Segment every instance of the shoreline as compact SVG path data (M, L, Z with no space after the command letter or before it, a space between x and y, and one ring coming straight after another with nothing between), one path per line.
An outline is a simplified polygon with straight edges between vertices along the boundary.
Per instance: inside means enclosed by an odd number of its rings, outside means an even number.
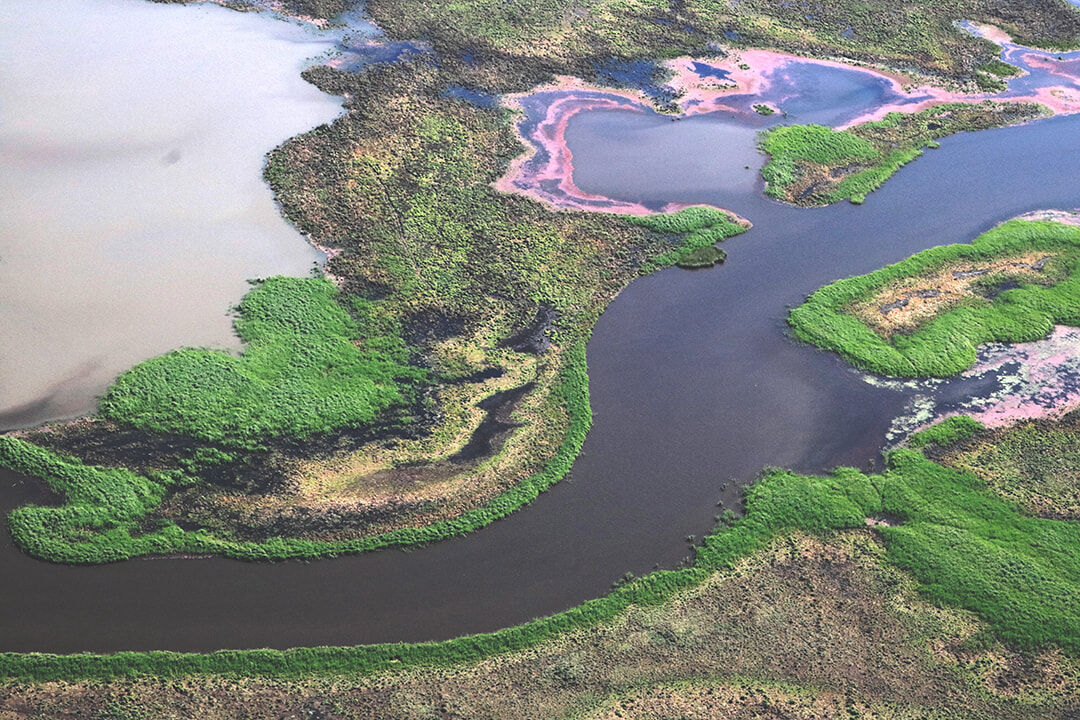
M839 69L866 75L884 83L886 100L872 109L833 126L837 131L881 119L893 112L913 114L935 106L952 103L979 103L989 100L1038 103L1047 106L1054 116L1080 113L1080 79L1049 60L1049 52L1012 44L1006 34L988 26L983 37L1001 42L1004 56L1025 63L1023 78L1031 75L1029 66L1045 71L1048 75L1071 79L1074 86L1045 85L1028 92L966 93L935 86L898 72L826 59L817 59L763 49L740 50L711 58L680 57L665 62L662 66L673 74L664 86L676 93L678 113L670 115L673 121L716 112L730 112L745 118L753 117L753 105L766 105L783 112L783 105L793 94L769 96L781 72L794 65ZM492 185L497 191L522 195L542 202L554 209L646 215L656 212L639 203L618 200L582 191L574 182L573 154L565 140L569 122L580 112L603 110L643 113L658 111L643 89L607 88L568 76L558 76L554 82L535 87L529 92L503 95L501 106L524 115L514 123L514 133L526 149ZM530 100L544 116L534 121L529 116Z

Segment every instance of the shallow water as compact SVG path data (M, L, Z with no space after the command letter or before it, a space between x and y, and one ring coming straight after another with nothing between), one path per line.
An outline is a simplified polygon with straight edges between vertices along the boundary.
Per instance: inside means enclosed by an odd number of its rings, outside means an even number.
M261 175L264 153L285 139L337 116L341 101L318 91L298 77L307 60L332 46L309 30L265 15L241 14L213 6L160 5L136 0L0 0L0 309L0 429L32 425L47 419L86 414L114 376L141 360L182 345L237 347L228 311L247 290L246 279L278 274L306 274L321 257L281 216Z
M859 207L846 204L809 211L767 201L748 180L730 180L717 170L746 164L748 135L726 115L659 124L648 113L598 112L579 115L567 130L581 189L636 202L712 202L729 207L756 223L750 232L725 242L730 257L724 266L705 271L668 270L633 283L601 318L588 349L595 424L571 477L510 518L470 536L410 552L393 551L307 563L247 564L223 560L146 560L89 568L55 567L24 556L5 542L0 556L0 649L69 651L165 648L185 650L434 639L503 627L571 606L602 593L622 574L675 564L688 552L687 535L701 536L711 528L718 501L735 506L740 487L767 464L816 472L842 463L864 467L875 460L893 418L903 412L911 391L871 385L834 356L793 342L785 335L786 308L831 279L869 271L932 245L967 241L1000 221L1035 208L1080 206L1080 118L1059 118L1022 127L956 136L903 170ZM0 503L5 509L41 496L35 486L0 473ZM829 112L826 100L804 111Z

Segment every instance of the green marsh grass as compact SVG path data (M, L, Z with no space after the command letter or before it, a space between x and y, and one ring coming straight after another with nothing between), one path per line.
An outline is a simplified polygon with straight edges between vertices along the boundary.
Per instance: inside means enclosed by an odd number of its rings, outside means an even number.
M1044 338L1056 324L1080 325L1080 228L1052 222L1011 220L985 233L971 243L935 247L871 273L834 282L818 290L789 314L788 322L797 338L840 354L857 367L882 375L905 377L945 377L959 373L975 363L978 345L993 342L1024 342ZM943 312L909 334L897 333L887 340L847 310L851 304L873 296L892 283L936 272L948 265L963 261L991 260L1031 251L1060 252L1065 277L1051 285L1028 283L992 298L975 299Z

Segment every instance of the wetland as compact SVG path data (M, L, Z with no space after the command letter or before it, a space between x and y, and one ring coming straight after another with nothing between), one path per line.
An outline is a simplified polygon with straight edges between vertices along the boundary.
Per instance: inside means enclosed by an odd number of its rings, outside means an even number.
M149 679L125 681L124 712L144 711L161 692L160 717L184 706L172 676L209 695L218 672L250 675L225 694L288 707L304 702L328 717L422 716L432 710L459 716L718 714L720 705L786 703L794 717L834 716L845 691L850 716L948 714L966 702L986 717L1038 716L1039 701L1067 713L1077 674L1073 491L1066 475L1026 462L1034 444L1069 461L1076 417L1054 424L1077 400L1075 335L1064 310L1016 331L977 337L960 364L931 381L890 381L858 371L840 357L792 338L788 313L837 279L874 273L925 250L1015 233L1017 215L1079 207L1080 119L1065 89L1042 109L935 133L926 125L872 141L930 150L862 192L814 197L858 200L809 209L771 199L758 134L797 123L889 129L885 108L927 112L875 72L799 61L765 88L709 111L706 100L675 121L631 92L562 82L494 106L486 94L438 91L447 71L476 83L500 64L490 55L451 71L413 60L351 72L310 68L305 78L344 99L345 115L272 151L264 173L287 219L330 254L326 280L307 272L322 257L268 205L256 223L284 249L270 258L238 253L219 279L185 278L130 251L121 272L147 283L207 284L239 303L248 278L285 273L251 289L234 318L245 349L232 338L219 299L199 292L203 318L222 320L209 335L163 329L164 347L117 340L117 358L54 393L47 385L65 372L26 353L16 358L44 378L11 404L9 429L84 413L118 371L182 343L216 347L166 355L136 367L106 393L99 419L16 432L4 463L50 477L70 503L10 470L0 470L0 508L39 504L43 519L89 513L69 530L46 519L36 546L21 529L0 548L3 663L9 676L70 680L72 685L6 686L3 710L75 706L102 718L115 711L79 679L133 671ZM239 26L252 52L285 47L272 71L296 83L261 100L294 104L274 133L245 133L245 196L271 197L257 181L259 157L275 143L339 114L342 101L298 80L302 61L326 49L310 26L212 8L120 4L200 27L222 18L221 52L234 50ZM844 310L871 320L921 302L933 318L982 301L997 307L1040 283L1060 290L1072 268L1072 227L1053 225L1060 237L983 262L934 271L991 274L994 286L940 301L941 276L916 276ZM502 628L502 633L441 644L253 654L47 658L13 653L142 650L207 651L442 640ZM102 465L102 488L127 484L147 510L101 518L80 463L24 453L25 440ZM1074 54L1033 79L1050 55L1007 43L1002 57L1026 67L1009 97L1032 102L1050 76L1072 86ZM414 485L446 492L447 514L426 507L370 523L355 508ZM896 446L933 418L995 406L1046 418L1012 431L953 419ZM310 557L371 549L396 532L413 549L260 564L205 556ZM208 363L227 375L205 399L184 389ZM479 691L495 679L518 678L522 693L508 706ZM358 670L376 680L289 685L296 672L331 678ZM73 551L50 559L82 562L154 556L84 567L47 563L56 535ZM736 609L773 597L776 625ZM828 621L839 614L889 643L851 635ZM407 376L417 387L405 398L371 391ZM1042 568L1024 596L1007 568ZM803 661L824 652L840 670L814 674ZM1038 698L1017 703L1006 685L1018 676ZM701 271L680 270L710 250L723 263ZM1016 466L1042 483L1031 490L1009 485ZM453 44L432 32L432 46L454 67ZM25 171L46 173L54 159L18 159ZM696 77L727 81L721 69L695 63ZM299 485L249 485L295 472ZM101 23L120 22L113 3L101 1ZM70 333L64 341L93 351L99 341ZM520 673L539 662L545 673L534 687ZM517 155L509 118L533 155ZM215 264L185 244L193 269ZM114 313L117 327L139 328L138 316ZM1005 369L1042 367L1018 384ZM1036 656L1055 678L1022 669ZM177 318L197 312L161 297ZM887 339L933 322L919 316ZM782 649L785 624L804 631ZM529 297L489 292L495 281ZM328 507L346 524L321 526ZM143 479L123 479L128 457ZM596 211L550 213L542 204ZM269 242L246 225L252 248ZM988 582L975 599L963 586ZM420 131L397 132L415 118Z

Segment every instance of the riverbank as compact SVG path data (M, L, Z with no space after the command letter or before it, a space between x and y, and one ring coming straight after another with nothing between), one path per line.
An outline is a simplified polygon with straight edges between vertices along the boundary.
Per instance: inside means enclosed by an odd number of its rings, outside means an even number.
M923 451L897 450L880 476L844 468L822 478L770 470L748 491L745 515L728 517L697 547L695 566L630 580L607 596L565 613L495 633L436 644L213 653L209 655L131 653L109 656L0 655L0 672L10 678L0 693L0 707L9 714L96 708L120 690L134 708L150 692L164 714L202 711L211 696L221 717L233 717L241 702L276 717L274 708L313 702L352 717L409 717L407 708L448 707L463 717L550 717L604 712L646 691L702 709L717 701L715 695L690 692L678 681L719 691L733 681L764 689L782 682L806 702L829 704L831 693L842 693L869 717L883 711L890 717L1054 717L1068 710L1079 680L1080 618L1075 616L1075 536L1070 522L1026 517L1000 495L1027 483L1026 471L994 486L928 460L922 453L951 453L948 464L990 469L1001 463L973 460L968 447L1014 447L1012 438L1030 437L1028 424L991 435L964 419L950 421L912 439ZM1047 464L1076 462L1066 443L1043 444ZM515 693L491 693L496 678L515 683ZM981 619L930 604L970 609ZM1074 419L1049 428L1071 433Z

